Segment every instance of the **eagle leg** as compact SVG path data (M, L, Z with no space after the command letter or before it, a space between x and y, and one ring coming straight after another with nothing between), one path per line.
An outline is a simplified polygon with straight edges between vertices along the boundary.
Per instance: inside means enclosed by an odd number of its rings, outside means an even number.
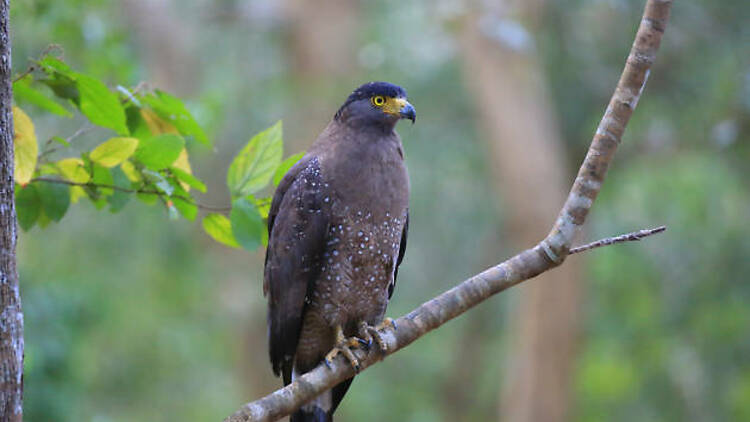
M325 356L324 363L330 368L333 360L338 354L342 354L350 363L356 373L358 373L360 369L359 361L354 354L351 349L358 346L362 343L361 339L355 337L345 338L342 327L340 325L335 327L335 343L333 349Z

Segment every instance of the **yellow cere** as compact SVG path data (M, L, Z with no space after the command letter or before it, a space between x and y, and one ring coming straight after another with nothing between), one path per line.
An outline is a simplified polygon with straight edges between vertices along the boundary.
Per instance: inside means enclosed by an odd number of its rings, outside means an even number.
M397 115L400 114L402 108L408 103L405 99L401 98L388 97L380 96L373 96L371 102L376 106L382 108L385 113Z

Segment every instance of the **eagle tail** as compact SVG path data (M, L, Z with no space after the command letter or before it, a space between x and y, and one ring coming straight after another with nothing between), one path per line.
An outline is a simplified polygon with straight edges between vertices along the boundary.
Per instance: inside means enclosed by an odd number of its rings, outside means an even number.
M354 378L349 379L344 381L335 386L331 391L332 397L332 407L331 412L333 413L337 408L350 386Z
M301 407L298 411L291 415L290 422L332 422L333 418L331 406L331 399L332 391L329 390L323 393L311 402Z

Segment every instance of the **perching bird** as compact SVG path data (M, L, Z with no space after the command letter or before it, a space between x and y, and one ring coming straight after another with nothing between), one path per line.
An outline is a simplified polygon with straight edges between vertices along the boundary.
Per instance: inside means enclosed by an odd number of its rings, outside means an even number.
M374 326L382 322L388 302L393 292L398 269L405 252L408 227L409 181L400 137L394 130L396 123L405 118L415 121L415 111L402 88L386 82L370 82L359 87L349 96L303 158L284 175L274 195L268 217L269 239L265 263L264 292L268 297L268 330L270 359L274 373L282 376L285 386L297 377L342 353L358 371L358 363L350 347L368 347L375 341L381 349L385 347ZM292 415L291 422L316 421L332 421L332 415L351 383L350 379L324 393Z

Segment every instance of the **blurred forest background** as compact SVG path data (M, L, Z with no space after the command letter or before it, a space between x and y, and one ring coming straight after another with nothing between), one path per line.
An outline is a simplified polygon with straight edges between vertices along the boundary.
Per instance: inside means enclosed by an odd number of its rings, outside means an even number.
M389 315L396 316L543 237L554 219L619 76L645 2L628 0L440 1L169 0L28 0L12 2L13 67L18 74L50 43L61 44L67 62L112 84L133 86L143 81L183 97L216 146L191 151L194 170L210 187L200 202L216 205L229 204L223 176L231 158L253 134L284 118L286 155L306 149L352 89L367 80L388 80L406 88L419 116L416 126L400 125L412 181L412 218L408 249ZM494 298L358 377L339 412L339 420L378 421L750 421L750 2L744 0L676 2L653 72L580 242L666 223L668 232L641 243L610 247L572 258L561 268ZM131 200L124 212L111 217L87 204L76 206L62 222L20 235L19 268L26 321L25 415L28 421L201 421L222 419L242 404L278 388L267 361L261 250L251 254L217 245L194 222L169 222L164 211ZM74 132L84 120L58 118L28 107L40 140Z

